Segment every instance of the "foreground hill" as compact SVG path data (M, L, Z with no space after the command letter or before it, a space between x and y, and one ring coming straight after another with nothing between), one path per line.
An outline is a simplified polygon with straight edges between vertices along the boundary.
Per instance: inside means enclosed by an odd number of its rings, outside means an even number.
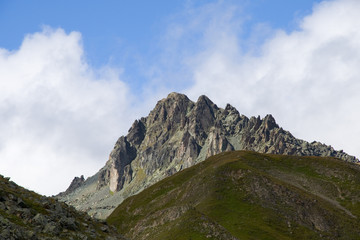
M87 214L78 212L73 208L52 198L45 197L24 189L8 179L0 175L0 240L25 239L29 239L33 240L40 239L106 239L124 239L121 235L117 234L116 230L110 227L105 222L100 222L90 218Z
M271 115L267 115L262 119L258 117L247 118L229 104L224 109L220 108L205 96L201 96L195 103L182 94L172 93L168 97L159 101L147 117L134 122L127 135L119 138L104 167L97 173L86 180L82 178L75 178L68 190L59 196L59 199L98 218L106 218L124 199L137 193L166 177L202 161L208 157L225 151L240 150L250 150L263 153L316 156L331 156L340 158L346 161L357 162L356 158L341 151L336 151L330 146L316 142L310 143L296 138L289 132L282 129Z
M107 219L108 223L114 225L130 239L312 239L360 239L360 166L356 164L345 162L339 159L328 157L308 157L261 154L253 152L241 151L236 151L219 154L163 180L146 189L140 193L126 199Z

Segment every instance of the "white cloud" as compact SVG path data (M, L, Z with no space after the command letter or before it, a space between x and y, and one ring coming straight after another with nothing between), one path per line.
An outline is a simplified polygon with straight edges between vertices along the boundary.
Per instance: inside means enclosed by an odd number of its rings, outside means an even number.
M88 176L94 174L105 162L116 139L128 129L134 115L127 112L132 100L126 85L119 78L121 70L112 68L92 69L85 61L80 33L76 32L66 33L61 29L44 28L42 32L27 35L18 50L9 52L5 49L0 49L0 133L0 168L1 174L9 176L19 184L44 194L55 194L66 189L72 178L81 174Z
M275 30L265 23L259 23L246 40L242 35L249 16L240 6L223 1L219 1L194 9L190 4L184 12L171 18L168 33L159 44L160 51L149 60L149 65L140 70L150 79L142 84L139 96L133 96L121 78L122 70L108 67L94 69L86 63L80 32L65 33L62 29L45 28L42 32L27 35L19 49L14 51L0 50L0 173L10 177L19 184L44 194L55 194L66 189L72 178L81 174L88 176L94 174L105 162L117 138L124 134L136 117L144 116L154 103L169 92L189 86L185 91L194 101L200 94L206 94L221 107L230 102L242 113L248 116L272 113L280 125L295 135L309 141L318 140L360 157L360 126L358 122L360 115L360 80L360 2L356 0L323 1L315 6L313 13L300 22L298 30L290 32Z
M272 113L282 127L290 131L297 137L310 141L317 140L333 146L360 157L360 126L358 122L360 115L360 14L360 2L356 0L339 0L335 1L324 1L314 6L312 13L301 20L298 29L288 33L278 29L267 33L268 38L256 49L243 50L251 45L250 40L254 41L254 36L250 39L245 40L240 37L242 29L239 24L244 20L230 10L224 11L226 2L220 1L212 7L215 14L209 15L208 10L198 9L197 14L188 18L198 23L198 32L204 33L200 44L205 47L187 59L188 69L192 74L194 82L186 91L191 97L196 99L199 94L206 94L222 107L228 102L237 107L240 112L250 116L259 114L263 116L268 113ZM200 24L196 21L200 18L205 19ZM181 30L186 33L186 28ZM259 38L265 37L260 34Z

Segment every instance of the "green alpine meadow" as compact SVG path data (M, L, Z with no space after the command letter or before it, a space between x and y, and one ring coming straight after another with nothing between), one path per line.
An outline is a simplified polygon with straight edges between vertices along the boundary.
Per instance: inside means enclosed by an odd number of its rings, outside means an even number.
M249 151L234 151L215 155L196 165L175 174L157 183L138 194L130 197L117 207L107 219L108 224L114 226L129 239L255 239L360 239L360 166L356 164L330 157L314 157L261 154Z

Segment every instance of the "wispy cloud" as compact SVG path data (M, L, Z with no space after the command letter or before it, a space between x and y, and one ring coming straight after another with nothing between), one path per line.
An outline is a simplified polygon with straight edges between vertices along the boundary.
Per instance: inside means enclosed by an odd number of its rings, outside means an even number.
M74 176L82 174L88 175L93 174L103 165L116 139L128 129L133 117L132 113L127 112L132 100L127 87L120 79L122 70L109 68L93 69L85 62L81 34L77 32L66 33L61 29L53 29L47 27L41 32L27 35L19 49L12 52L0 48L0 133L0 165L1 173L12 177L17 183L35 190L41 193L54 194L64 190Z
M168 46L172 48L178 42L184 42L195 33L200 38L192 39L179 49L180 53L190 49L189 54L178 60L185 66L186 76L190 76L191 80L185 92L195 99L201 94L206 94L217 103L223 106L228 102L234 104L243 114L252 115L272 113L281 125L296 136L310 141L315 140L321 141L360 157L360 142L358 138L360 131L358 120L360 116L360 79L360 14L360 2L355 0L338 0L336 1L324 1L315 5L311 14L300 19L296 30L286 32L280 29L271 29L268 25L260 23L245 38L243 32L247 17L242 11L240 6L221 1L187 11L186 18L174 20L167 35L170 39ZM175 51L174 56L180 56Z

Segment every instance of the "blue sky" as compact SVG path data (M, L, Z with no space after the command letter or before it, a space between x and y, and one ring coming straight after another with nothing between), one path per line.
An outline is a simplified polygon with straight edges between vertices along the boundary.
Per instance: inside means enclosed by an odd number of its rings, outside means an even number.
M204 93L220 107L230 103L247 116L264 116L271 113L280 125L297 137L309 141L319 141L360 157L360 128L358 122L360 115L360 69L360 4L359 0L289 1L272 0L196 1L32 1L0 0L0 174L10 177L19 184L44 194L50 195L65 190L74 176L90 176L104 165L117 138L126 133L134 120L147 115L158 101L174 91L185 93L194 101Z
M213 3L218 1L181 1L177 0L169 1L162 0L146 1L118 1L114 0L104 1L48 1L44 0L28 1L10 1L0 0L0 46L9 50L14 50L18 49L25 35L40 31L44 25L54 28L63 28L66 32L77 31L81 33L87 62L96 68L105 65L120 66L126 69L126 80L135 91L143 81L147 81L147 77L142 75L138 70L141 64L150 65L154 58L162 51L161 47L162 36L166 33L169 22L174 21L182 23L181 17L188 8L196 9L209 3ZM242 1L225 1L229 5L233 4L240 8L240 11L246 22L240 34L242 38L247 39L255 24L263 23L272 28L278 28L291 31L297 28L297 21L307 14L311 13L313 4L319 1L307 0L283 1L279 0L244 0Z

